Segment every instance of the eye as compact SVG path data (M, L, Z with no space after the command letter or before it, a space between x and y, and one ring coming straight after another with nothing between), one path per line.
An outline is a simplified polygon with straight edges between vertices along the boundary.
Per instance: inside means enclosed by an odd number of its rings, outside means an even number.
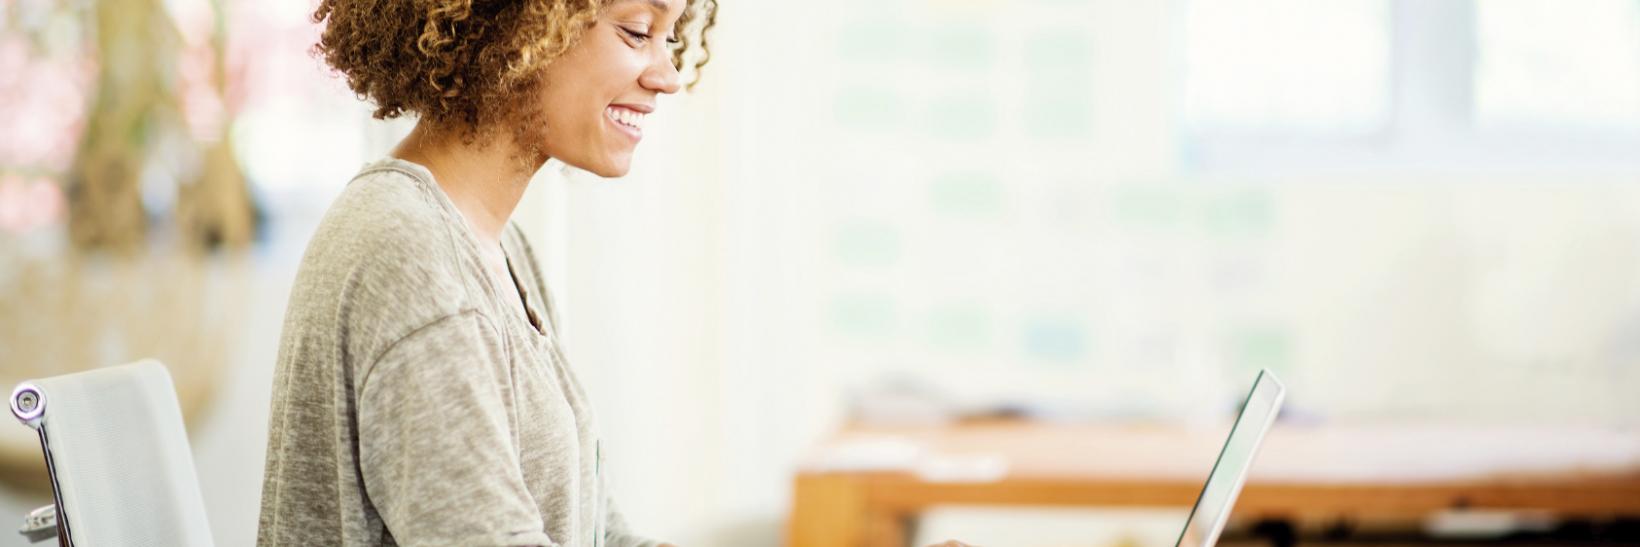
M636 31L626 27L617 25L619 29L638 45L646 43L651 39L651 35L647 33L639 31Z

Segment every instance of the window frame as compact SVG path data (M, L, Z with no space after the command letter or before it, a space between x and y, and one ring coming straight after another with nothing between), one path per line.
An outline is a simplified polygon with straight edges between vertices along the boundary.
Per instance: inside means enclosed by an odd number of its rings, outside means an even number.
M1474 0L1384 0L1389 3L1390 86L1384 120L1370 131L1333 131L1181 127L1181 166L1196 173L1456 171L1461 172L1538 171L1640 174L1640 128L1599 128L1565 125L1493 124L1482 126L1475 123L1475 76L1479 44Z

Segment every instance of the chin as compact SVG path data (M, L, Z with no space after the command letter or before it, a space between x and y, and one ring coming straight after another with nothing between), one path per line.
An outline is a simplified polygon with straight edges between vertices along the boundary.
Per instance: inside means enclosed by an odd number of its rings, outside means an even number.
M596 169L588 169L588 171L604 178L615 178L622 177L628 174L630 170L630 162L620 162L618 163L612 163L603 165Z
M622 157L618 158L605 158L601 161L571 161L567 159L560 159L568 166L605 178L617 178L627 175L631 167L630 157Z
M605 178L613 178L622 177L628 174L631 169L631 155L629 151L626 153L607 156L596 162L596 168L587 170Z

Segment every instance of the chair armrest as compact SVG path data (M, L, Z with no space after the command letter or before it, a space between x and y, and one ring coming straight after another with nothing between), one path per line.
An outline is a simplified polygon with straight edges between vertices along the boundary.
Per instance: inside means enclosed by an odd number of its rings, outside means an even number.
M54 504L38 508L28 513L18 533L26 538L32 543L36 543L58 537L58 533L56 513L56 507Z

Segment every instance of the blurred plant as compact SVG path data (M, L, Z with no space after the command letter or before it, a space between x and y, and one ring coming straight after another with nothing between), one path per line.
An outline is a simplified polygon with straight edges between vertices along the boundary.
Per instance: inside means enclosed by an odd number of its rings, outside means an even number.
M234 72L226 69L223 5L203 0L0 0L0 91L0 386L154 355L170 366L185 417L195 422L209 406L243 323L231 320L255 293L247 260L207 260L173 247L147 250L152 228L173 222L193 250L246 245L253 239L258 219L228 137L235 106L228 92ZM45 477L37 440L18 428L0 428L0 486L43 492ZM146 250L138 260L114 259L103 253L30 253L27 245L14 245L5 236L32 232L46 225L64 230L75 248L131 254Z
M201 0L195 13L208 10L209 25L196 25L194 32L184 32L184 38L190 37L186 59L193 59L195 70L184 70L182 112L195 141L202 144L201 163L195 176L179 189L177 215L184 232L192 236L195 242L208 248L217 246L240 247L253 241L260 217L254 206L242 168L234 152L231 128L232 117L238 110L240 93L231 93L230 85L243 70L229 70L228 33L225 0L211 0L208 5Z
M250 244L259 223L257 213L229 139L232 111L224 101L230 81L224 64L226 37L222 1L98 0L21 0L6 3L0 45L0 60L31 76L0 87L0 97L22 98L19 108L3 117L26 121L11 127L8 145L0 145L0 169L59 179L66 192L69 239L80 249L139 250L147 242L151 215L162 217L174 199L177 226L196 249ZM28 142L57 142L78 139L66 166L52 154L61 150ZM37 80L70 82L52 89L41 89ZM77 70L85 84L73 86Z
M155 146L177 111L170 89L178 39L174 27L156 0L112 0L95 3L91 12L98 71L87 126L67 177L69 204L69 233L75 243L84 248L105 247L129 252L144 244L147 224L141 196L141 184L145 169L150 165Z
M79 43L81 18L76 7L68 3L8 2L0 5L0 73L28 75L24 78L0 78L0 233L23 233L38 227L59 224L64 213L62 188L59 182L72 157L82 128L86 106L86 89L94 72L92 63Z

